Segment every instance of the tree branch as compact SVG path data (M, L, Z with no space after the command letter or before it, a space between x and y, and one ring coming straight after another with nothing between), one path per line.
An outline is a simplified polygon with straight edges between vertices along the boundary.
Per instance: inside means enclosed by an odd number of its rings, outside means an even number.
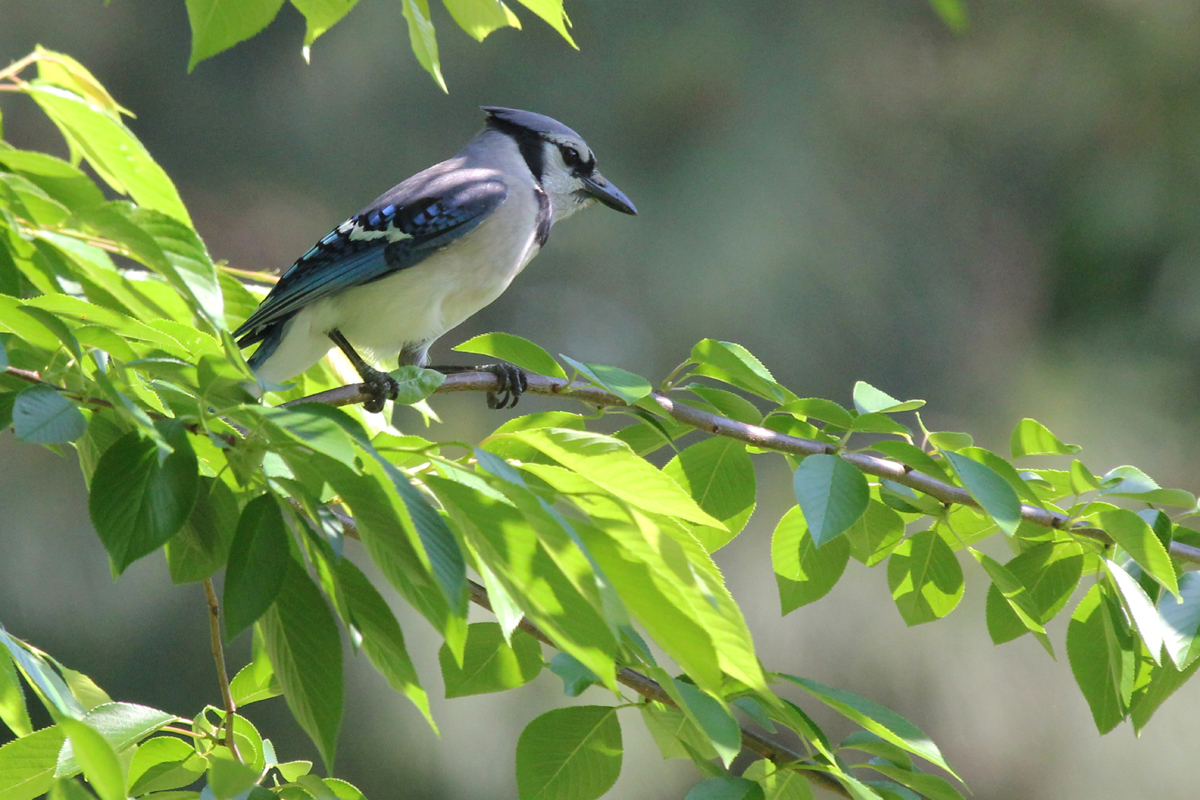
M836 448L828 444L792 436L706 412L679 402L662 393L653 392L647 397L674 419L701 431L738 440L757 447L798 456L836 453ZM897 461L860 453L852 453L841 456L865 473L916 489L945 503L980 507L966 490L919 472ZM533 374L529 374L526 393L568 397L596 406L629 406L622 399L588 384ZM1072 525L1067 515L1024 503L1021 507L1021 519L1037 525L1063 530L1108 544L1113 540L1102 530L1088 526ZM449 375L436 393L494 391L499 388L497 378L489 373L477 372ZM311 395L285 404L292 405L303 402L318 402L338 406L361 403L371 396L362 391L362 384L350 384L335 389ZM1178 559L1200 564L1200 548L1178 542L1171 542L1170 553Z
M780 766L797 763L818 766L810 759L780 743L774 741L739 724L741 731L742 747ZM620 668L616 675L618 681L647 699L677 708L676 703L656 681L630 668ZM798 771L812 784L849 799L852 795L834 778L825 772L806 769ZM493 611L486 589L475 581L469 580L471 601L488 610ZM522 618L517 627L545 644L558 649L554 642L527 619Z
M229 683L223 651L219 620L219 606L211 578L207 578L203 582L208 603L212 652L216 666L225 709L225 744L239 762L242 761L235 744L233 733L234 715L236 710Z

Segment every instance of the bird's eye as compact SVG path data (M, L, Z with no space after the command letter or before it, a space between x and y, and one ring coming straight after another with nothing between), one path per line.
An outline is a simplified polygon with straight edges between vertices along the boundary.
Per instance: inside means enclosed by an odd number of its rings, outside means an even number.
M580 154L575 148L568 146L561 147L561 153L564 164L570 168L578 167L582 162Z

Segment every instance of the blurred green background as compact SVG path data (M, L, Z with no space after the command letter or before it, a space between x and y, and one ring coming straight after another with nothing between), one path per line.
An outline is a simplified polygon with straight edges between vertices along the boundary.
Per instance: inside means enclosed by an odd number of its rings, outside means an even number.
M637 219L594 209L555 229L546 248L500 300L434 346L438 361L455 361L448 347L476 333L499 329L531 338L550 350L660 378L703 336L742 342L797 393L848 402L853 381L863 378L896 396L927 398L930 427L971 431L982 445L1006 452L1008 432L1021 416L1034 416L1083 451L1094 472L1133 462L1167 485L1200 488L1195 452L1200 331L1200 8L1191 0L970 1L971 29L953 35L921 0L691 3L567 0L579 52L520 7L525 31L503 30L476 45L434 4L448 97L416 65L397 2L366 0L301 58L303 20L289 6L264 33L186 73L189 35L183 0L4 0L0 7L0 63L24 56L36 43L76 56L138 117L129 123L174 179L213 255L241 268L281 270L338 222L402 178L455 152L482 125L481 103L525 108L554 116L579 131L598 154L602 170L638 204ZM769 560L769 532L793 496L780 458L760 462L760 509L741 538L717 555L768 665L866 694L908 716L936 740L979 798L1193 797L1200 685L1195 680L1166 703L1138 741L1126 725L1101 739L1065 662L1062 619L1050 627L1060 658L1053 663L1030 637L993 648L983 623L984 576L969 563L967 598L947 621L907 630L891 602L883 573L854 563L831 596L781 620ZM17 443L0 433L0 622L122 698L190 715L204 702L217 702L201 588L170 586L160 555L145 559L114 584L87 516L85 490L74 459ZM442 739L363 662L349 656L349 696L337 771L373 798L514 797L513 750L522 725L563 700L552 674L505 695L434 702ZM610 798L679 798L699 776L687 762L663 762L634 712L625 712L626 767ZM3 97L4 137L17 146L65 152L59 136L26 98ZM476 396L433 399L446 422L430 434L458 440L481 436L500 420ZM248 710L285 759L315 755L278 699ZM435 638L423 620L400 609L410 647L432 696L441 697ZM563 406L529 397L520 411Z

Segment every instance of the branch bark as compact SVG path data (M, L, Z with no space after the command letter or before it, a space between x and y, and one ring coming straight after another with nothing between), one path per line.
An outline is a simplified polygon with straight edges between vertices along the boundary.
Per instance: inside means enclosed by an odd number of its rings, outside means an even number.
M232 696L223 651L219 619L219 605L211 578L203 580L208 605L212 651L218 675L225 711L225 745L240 763L242 760L235 744L233 733L234 715L236 709Z
M648 398L674 419L701 431L738 440L761 448L798 456L835 453L837 449L827 444L784 434L710 413L679 402L662 393L652 392ZM864 472L915 489L946 503L980 507L966 490L919 472L899 462L862 453L849 453L842 457ZM596 406L628 406L623 400L591 385L529 373L527 393L531 394L567 397ZM1021 507L1021 519L1040 526L1068 530L1074 534L1109 544L1113 541L1103 530L1087 526L1072 525L1067 515L1024 503ZM499 388L497 378L489 373L476 372L450 375L435 393L495 391ZM317 402L337 406L361 403L370 396L362 392L362 384L350 384L286 403ZM1169 553L1182 560L1200 564L1200 548L1172 541Z

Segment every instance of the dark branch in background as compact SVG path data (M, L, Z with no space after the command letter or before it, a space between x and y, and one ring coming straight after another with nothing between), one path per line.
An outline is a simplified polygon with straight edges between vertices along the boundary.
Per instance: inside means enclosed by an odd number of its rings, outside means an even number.
M837 453L836 448L827 444L780 433L755 425L740 422L686 405L658 392L652 392L648 397L673 418L698 430L735 439L757 447L798 456ZM896 461L860 453L852 453L841 456L865 473L916 489L945 503L980 507L966 490L924 474ZM590 385L537 375L529 373L526 393L567 397L597 406L628 406L622 399ZM1113 540L1101 529L1083 526L1073 526L1067 515L1023 503L1020 518L1036 525L1064 530L1108 544ZM448 376L436 393L479 391L496 391L498 380L489 373L475 372ZM336 406L356 404L369 398L359 384L351 384L286 403L319 402ZM1177 542L1171 542L1170 555L1189 562L1200 563L1200 548Z
M225 709L225 744L238 762L242 761L235 744L233 733L235 707L230 687L224 658L219 619L219 606L211 578L203 580L208 604L212 652L216 666Z
M799 753L766 737L740 726L743 747L781 767L791 764L802 764L821 767ZM618 681L647 699L677 708L676 703L656 681L630 668L620 668L616 676ZM824 772L805 769L798 771L812 784L849 799L851 795L835 778ZM492 612L492 607L485 588L474 581L469 581L471 601ZM517 627L545 644L557 648L554 642L539 629L523 617Z

